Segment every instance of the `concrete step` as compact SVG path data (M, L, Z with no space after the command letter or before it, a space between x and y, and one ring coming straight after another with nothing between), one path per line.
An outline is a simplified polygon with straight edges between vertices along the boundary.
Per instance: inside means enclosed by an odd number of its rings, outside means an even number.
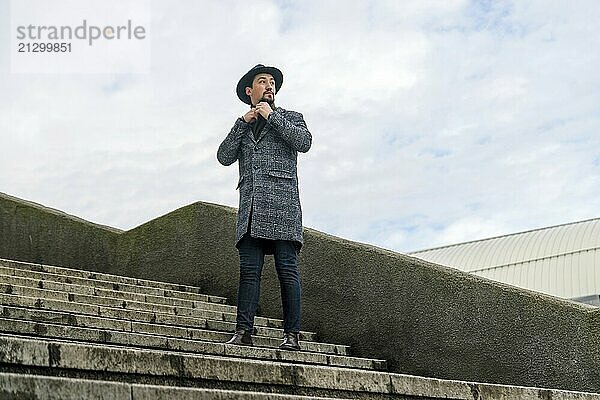
M59 267L55 267L0 259L0 282L12 285L51 290L55 292L68 292L75 294L113 298L103 305L114 307L122 307L123 303L113 299L120 299L132 301L127 308L138 310L149 310L149 306L138 306L143 302L162 305L157 309L167 314L171 311L169 307L195 308L204 310L200 313L194 311L175 309L177 315L207 318L218 320L235 321L235 307L224 305L225 298L195 293L182 292L139 285L139 283L150 282L159 285L163 283L131 278L123 278L137 283L136 285L97 280L90 277L96 276L120 281L122 277ZM255 325L276 328L283 328L283 321L279 319L256 317ZM225 318L207 315L209 311L222 312ZM42 271L60 271L62 275ZM11 292L11 287L4 287L4 292ZM221 306L206 304L218 301ZM197 288L182 286L188 290L196 290ZM172 288L174 284L164 284ZM43 298L44 297L32 295L31 297ZM305 336L311 336L306 331ZM174 300L180 298L185 301Z
M51 339L65 340L71 342L103 343L138 348L149 348L170 351L212 355L308 364L339 366L350 368L377 370L386 370L387 366L385 360L380 360L342 356L307 351L295 352L277 350L280 341L258 336L254 338L255 347L228 345L223 343L231 335L219 332L209 332L209 335L182 337L176 337L141 331L122 331L106 329L79 327L57 323L51 323L0 317L0 332L7 334L36 336ZM305 350L307 346L301 340L300 347ZM152 331L153 327L149 325L148 330Z
M184 304L189 304L194 301L218 304L226 304L220 301L215 301L208 295L195 293L177 292L145 286L136 286L84 278L75 278L64 275L59 275L20 269L10 268L0 266L0 281L16 285L37 287L41 289L47 289L60 290L53 288L69 287L69 286L85 288L80 290L86 290L81 294L110 293L116 292L123 293L122 298L140 301L146 297L168 299L172 301L169 303L165 303L166 299L158 304L175 304L179 300Z
M220 312L235 313L236 307L234 306L209 302L192 301L183 299L160 296L147 295L139 293L132 293L109 289L101 289L85 286L64 283L48 282L41 280L4 275L0 275L0 292L10 294L17 288L21 288L22 293L24 288L32 289L27 293L43 293L35 290L45 290L55 293L48 294L56 297L47 297L61 300L66 294L87 298L91 297L102 298L105 303L100 305L119 306L125 302L138 303L146 303L146 308L161 307L174 307L200 309Z
M38 375L29 375L5 373L0 373L0 399L70 400L155 400L159 399L180 400L331 400L332 398L265 393L201 388L130 384L124 383L84 379L53 377Z
M60 300L44 299L35 297L0 294L0 304L5 305L19 306L59 311L71 312L88 315L96 315L110 318L125 319L143 322L155 323L161 323L184 326L192 326L196 327L204 324L204 320L208 319L216 321L236 322L236 315L231 313L222 313L213 311L199 310L193 310L192 316L187 316L179 315L176 309L168 313L115 308L109 307L92 305ZM255 327L263 326L274 328L282 328L282 321L263 317L255 317Z
M95 281L98 285L105 285L97 282L105 282L111 285L116 284L118 285L147 287L160 290L158 292L154 291L154 295L164 295L167 297L175 297L188 298L192 300L206 301L224 304L226 303L226 298L217 296L202 294L199 288L191 286L141 279L75 269L15 261L0 258L0 267L5 267L13 272L8 275L15 275L33 278L40 278L35 273L40 273L47 274L48 279L64 279L55 277L57 274L72 280L74 284L78 278ZM199 298L187 296L184 294L200 294Z
M8 267L0 265L0 274L51 282L73 284L98 288L103 289L110 289L133 293L139 293L157 296L171 297L198 301L211 302L219 304L226 304L226 299L222 297L210 296L205 294L177 291L161 288L99 280L45 272L39 272L35 270Z
M107 329L130 332L145 331L153 334L169 336L184 337L196 337L206 333L214 337L215 333L206 331L219 331L220 336L230 337L235 328L235 323L231 322L207 320L195 320L198 325L192 327L154 322L150 323L126 320L69 313L8 306L2 306L2 317L40 322L54 323L91 328ZM279 339L283 337L283 330L261 327L256 327L255 335L270 339L274 338ZM305 340L301 334L301 340Z
M180 338L188 338L192 337L196 339L223 342L230 338L232 332L218 331L220 329L234 327L234 322L210 320L199 318L182 317L168 314L143 312L132 310L125 310L54 300L44 300L14 295L0 295L0 304L2 304L2 317L64 324L83 327L102 328L152 334L174 335ZM336 355L347 356L351 353L349 347L344 345L324 343L309 341L303 341L303 348L309 351ZM273 334L276 330L256 326L256 333L272 333L271 337L263 336L257 337L257 345L268 347L279 347L281 334ZM230 316L235 322L235 315Z
M170 393L164 396L204 396L203 390L225 389L229 394L242 390L245 396L255 392L258 397L269 393L304 395L339 398L355 390L323 387L307 385L297 392L298 373L306 368L323 368L330 370L369 372L385 371L388 367L384 360L351 357L348 346L317 342L314 332L301 332L301 353L278 350L283 334L281 320L259 317L255 320L254 347L224 344L235 328L236 307L225 304L225 299L198 293L194 288L94 273L57 267L0 260L0 372L19 372L31 375L64 375L68 378L88 378L127 382L131 384L159 383L153 393ZM198 393L188 393L181 387L178 392L163 385L177 386L178 381L189 387L190 381L202 383ZM286 372L291 367L294 382L283 384L269 380ZM322 371L311 370L317 381L321 380ZM187 373L189 362L192 369L200 368L199 373ZM271 374L265 381L263 374Z
M61 375L77 370L79 378L102 375L98 372L108 373L122 381L134 382L139 379L144 382L162 379L177 383L177 379L192 380L197 386L207 381L219 381L220 388L234 390L244 387L251 391L253 386L269 389L260 391L280 392L297 388L310 389L317 395L319 391L363 392L367 394L390 394L394 383L390 374L356 369L246 359L198 354L189 354L169 351L138 349L114 346L109 344L87 344L45 339L33 339L19 336L4 335L0 337L0 363L10 364L25 367L48 368L55 371L60 370Z
M171 386L193 386L199 388L213 388L218 384L219 390L270 393L358 399L470 399L503 400L510 399L531 400L543 398L557 400L600 400L600 394L453 381L347 368L244 359L238 358L119 347L108 344L97 345L67 342L58 340L33 339L19 336L0 335L0 367L9 366L40 375L60 374L63 378L75 378L89 381L80 390L93 392L89 378L126 382L133 394L133 385L150 384L161 386L150 389L153 398L188 399L186 391L194 391L198 389L182 388L182 392L170 396ZM11 375L5 378L20 385L26 385ZM33 384L29 381L29 388L41 387L45 382ZM116 385L102 390L120 390ZM77 380L61 384L80 384Z
M173 306L130 300L123 300L119 298L85 294L74 293L66 291L43 289L4 283L0 283L0 293L4 293L21 297L32 297L44 299L74 302L83 304L123 309L128 309L146 311L151 312L152 311L192 317L197 317L201 315L203 311L225 312L223 310L233 311L228 314L235 314L235 307L218 304L199 302L194 302L196 307ZM275 337L282 337L282 329L260 326L256 328L265 334ZM316 341L316 333L301 331L302 338L308 341ZM236 326L230 326L228 322L222 321L213 321L213 325L229 326L226 330L234 331ZM65 290L69 290L73 285L66 285ZM112 291L115 293L106 293L109 295L122 293ZM79 288L85 289L85 287L75 286Z

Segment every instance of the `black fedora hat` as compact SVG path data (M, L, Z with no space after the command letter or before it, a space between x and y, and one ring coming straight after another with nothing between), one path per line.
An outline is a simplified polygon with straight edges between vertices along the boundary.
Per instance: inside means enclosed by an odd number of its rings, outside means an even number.
M275 81L275 93L278 93L282 85L283 80L283 76L282 72L278 69L274 67L266 66L262 64L258 64L247 72L238 82L236 90L238 98L243 102L247 104L251 105L250 97L246 94L245 89L247 87L252 87L252 83L255 76L262 73L266 73L272 75Z

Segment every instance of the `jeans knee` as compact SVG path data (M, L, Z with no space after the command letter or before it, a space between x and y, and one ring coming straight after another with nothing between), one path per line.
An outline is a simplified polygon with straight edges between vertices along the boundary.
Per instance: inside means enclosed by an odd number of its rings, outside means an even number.
M261 270L262 269L257 266L240 266L240 279L244 281L260 281L261 275Z

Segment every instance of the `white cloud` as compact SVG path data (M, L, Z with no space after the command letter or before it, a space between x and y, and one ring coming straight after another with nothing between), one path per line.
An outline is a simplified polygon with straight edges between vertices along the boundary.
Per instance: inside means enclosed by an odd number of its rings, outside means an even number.
M277 105L302 111L314 138L312 150L298 157L305 225L325 232L402 251L406 251L598 216L600 205L599 127L600 67L599 39L593 32L600 10L594 2L575 7L566 2L494 2L489 9L467 1L338 1L316 2L263 1L251 2L225 1L152 2L152 74L123 75L11 75L4 57L0 65L0 105L0 170L0 191L39 202L97 222L127 229L198 199L237 207L237 165L224 168L214 158L218 145L246 106L236 99L234 89L239 76L259 61L282 68L285 78ZM0 1L0 23L8 1Z

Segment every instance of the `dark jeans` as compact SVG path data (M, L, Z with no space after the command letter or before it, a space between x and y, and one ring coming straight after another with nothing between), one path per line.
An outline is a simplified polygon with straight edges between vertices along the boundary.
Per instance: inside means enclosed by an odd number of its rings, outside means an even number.
M297 255L295 242L286 240L273 240L254 238L247 233L241 239L238 247L240 258L240 276L237 306L237 320L236 330L253 330L253 325L259 298L261 276L266 246L272 246L274 253L275 265L280 283L284 322L284 332L300 332L301 296L301 290L300 279L297 266Z

